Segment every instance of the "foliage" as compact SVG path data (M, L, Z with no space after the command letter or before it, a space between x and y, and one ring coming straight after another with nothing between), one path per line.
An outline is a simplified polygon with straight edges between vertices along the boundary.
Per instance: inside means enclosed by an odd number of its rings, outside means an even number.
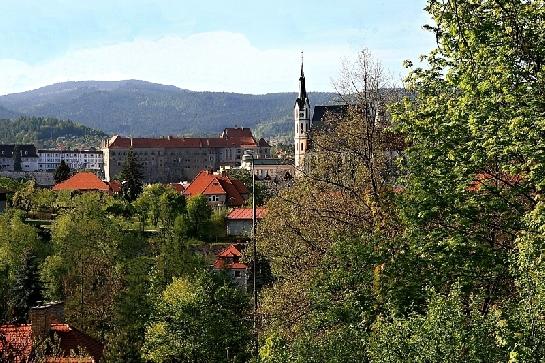
M101 337L110 329L112 312L116 295L120 288L120 280L116 265L116 258L118 254L118 246L124 238L118 225L103 212L103 201L106 196L100 193L86 193L75 197L72 209L68 210L56 219L52 227L52 239L54 251L46 260L43 266L42 276L51 278L53 280L44 281L48 289L46 295L65 300L66 317L79 327L94 336Z
M201 361L228 362L244 362L248 360L247 346L251 339L250 322L243 318L245 310L249 308L249 301L248 296L225 280L221 279L219 275L212 275L202 274L191 278L187 277L177 278L164 290L157 305L152 319L153 323L147 328L143 354L144 358L152 362Z
M63 147L68 148L82 148L99 147L101 141L108 136L104 133L67 120L59 120L54 118L44 117L32 117L25 116L10 120L6 120L0 119L0 143L4 143L34 144L38 147L49 148Z
M122 193L125 199L130 202L134 201L142 191L143 187L143 181L142 183L143 175L142 168L134 154L133 150L131 148L127 154L127 157L120 172L119 178L122 183Z
M41 240L35 228L23 223L23 212L12 209L0 215L0 274L2 278L0 284L0 321L26 321L29 305L38 300L40 288L40 282L37 278L36 267L48 253L48 249Z
M13 149L12 157L13 159L13 169L15 172L19 172L22 171L22 164L21 166L22 159L21 154L22 152L20 146L16 144Z
M54 174L54 179L57 184L68 179L70 176L71 171L69 166L68 166L64 160L61 160L61 161Z
M206 236L208 231L209 222L212 214L212 210L208 203L207 198L203 195L199 194L190 198L187 203L187 220L188 226L187 230L188 236L190 236L198 238L202 238Z

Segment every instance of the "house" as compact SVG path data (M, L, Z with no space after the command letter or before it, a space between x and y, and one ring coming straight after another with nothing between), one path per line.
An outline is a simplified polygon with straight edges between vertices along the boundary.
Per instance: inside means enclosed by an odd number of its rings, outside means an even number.
M226 219L227 235L232 236L251 236L252 230L252 222L253 212L252 208L235 208L227 215ZM256 223L260 220L265 216L267 212L267 208L256 208Z
M213 265L213 269L217 271L224 271L228 273L236 284L246 290L248 278L248 266L240 261L242 254L239 249L235 245L231 244L226 248L219 253Z
M74 362L87 363L99 362L103 354L103 347L101 343L75 328L64 322L64 303L51 303L46 305L31 308L30 313L31 324L7 325L0 325L0 361L17 363L28 362L36 350L33 345L34 341L42 341L48 338L54 343L58 342L60 352L55 356L46 356L45 362L56 362L63 363ZM78 358L69 357L72 352L82 356Z
M108 181L119 174L130 150L142 167L144 183L166 183L184 180L192 180L202 169L216 170L223 165L240 166L240 162L245 150L251 150L257 158L270 158L271 152L271 146L263 139L256 140L249 128L226 128L219 137L198 138L176 137L169 136L160 138L138 138L114 136L102 144L105 177Z
M216 175L209 171L202 170L195 178L185 190L184 195L189 196L193 196L201 194L207 197L210 205L215 206L219 206L223 205L237 207L242 206L249 196L248 190L244 184L238 180L222 175Z
M31 144L20 145L10 144L0 145L0 171L12 171L30 172L38 170L38 157L36 147Z
M52 189L55 191L59 191L63 190L84 192L89 191L98 191L108 193L112 193L119 192L121 188L119 182L113 181L110 183L104 182L93 173L91 172L79 172L74 175L68 179L62 182L55 185Z

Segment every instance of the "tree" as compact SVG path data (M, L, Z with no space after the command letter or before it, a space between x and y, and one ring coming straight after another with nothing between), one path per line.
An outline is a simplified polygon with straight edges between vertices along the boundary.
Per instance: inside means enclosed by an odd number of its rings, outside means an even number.
M124 238L129 238L133 236L123 234L122 230L115 220L107 215L104 210L108 203L103 199L111 197L98 193L84 193L74 198L72 208L57 218L52 226L52 237L53 253L48 256L42 266L42 274L46 288L45 293L47 297L65 300L65 312L68 319L92 336L103 338L110 330L117 295L122 286L117 264L120 253L119 248Z
M10 297L12 309L12 318L14 323L24 323L28 322L28 314L31 308L38 305L36 303L43 301L42 288L38 267L38 258L29 251L22 256L23 264L16 269L14 273L14 279Z
M22 153L20 146L16 144L13 149L13 154L12 154L14 169L14 171L18 172L22 171L21 161L21 151Z
M545 49L544 35L545 15L540 1L479 1L429 0L426 8L436 23L428 27L436 36L438 47L424 57L427 67L413 67L406 83L411 95L393 111L396 127L405 134L408 147L405 151L403 186L404 190L400 197L402 215L408 238L404 256L408 266L403 276L392 269L385 269L385 274L413 281L410 289L400 290L398 296L425 296L432 288L444 295L455 283L460 285L462 305L467 306L476 299L479 303L477 315L472 315L464 308L465 320L477 323L487 319L500 308L506 311L504 325L517 327L501 338L508 348L503 360L520 361L541 361L545 355L543 340L538 338L543 331L542 317L544 313L541 276L543 272L542 258L544 249L542 192L544 179L545 145L542 132L545 127L543 92ZM407 309L426 314L426 304L417 300L416 307ZM495 345L486 340L481 349L485 352L494 352Z
M163 291L155 309L151 324L147 328L144 346L142 350L144 360L155 362L197 361L208 362L247 362L249 357L247 350L251 337L250 320L245 318L246 310L250 308L248 296L242 291L220 275L204 273L191 278L187 277L177 278Z
M188 229L190 236L194 237L201 238L205 237L207 233L207 227L209 224L212 213L212 210L208 203L207 198L203 195L197 195L190 198L187 203L187 215Z
M55 183L60 183L63 181L67 180L70 176L71 171L69 166L68 166L64 160L61 160L61 161L58 167L56 168L54 176Z
M396 211L392 181L396 175L390 155L395 154L397 138L388 131L389 121L387 107L395 95L384 88L388 85L380 66L367 51L362 51L354 63L347 64L344 70L345 77L337 85L340 95L347 104L343 114L327 114L321 128L313 130L312 139L313 150L305 158L309 170L302 176L296 179L292 187L283 190L268 202L268 212L258 229L258 248L270 263L274 279L272 286L264 289L260 301L260 313L264 322L262 336L267 344L261 353L263 359L277 362L280 356L289 361L367 361L365 347L370 326L378 314L383 303L381 276L382 267L391 260L395 245L403 234Z
M142 191L143 187L143 174L141 166L136 158L132 149L130 149L127 154L127 157L125 162L120 173L119 177L122 183L122 192L125 199L131 202L135 200Z

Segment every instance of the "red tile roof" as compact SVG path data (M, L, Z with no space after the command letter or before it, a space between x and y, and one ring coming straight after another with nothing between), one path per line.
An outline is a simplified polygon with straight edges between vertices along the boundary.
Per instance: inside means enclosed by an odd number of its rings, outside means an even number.
M240 251L232 244L220 252L217 256L220 257L241 257L242 255Z
M185 188L183 184L179 183L169 183L171 184L167 184L174 189L179 193L183 194L183 193L185 190Z
M62 352L65 357L47 358L45 362L97 362L102 358L103 350L103 345L94 339L67 324L61 324L55 323L50 325L50 336L57 335ZM32 351L32 324L24 324L22 325L6 325L0 326L0 362L3 359L13 363L26 362ZM80 358L68 358L71 351L77 352L79 347L84 348L90 356L84 359Z
M230 263L222 259L219 258L214 262L213 267L216 269L227 269L232 270L230 269L237 270L245 270L249 267L247 265L242 263L236 262Z
M155 138L134 138L122 137L117 135L112 137L108 142L109 148L188 148L215 148L232 147L249 146L254 147L259 145L253 136L250 128L226 128L223 132L220 137L212 138L195 138L177 137Z
M208 196L209 195L225 195L226 204L232 206L241 206L247 197L248 192L244 184L237 180L224 176L215 175L208 171L204 170L199 173L185 190L184 195L193 196L200 194Z
M56 184L53 188L53 190L70 190L89 191L93 191L93 190L106 192L110 191L110 186L106 183L99 179L94 173L88 172L79 172L68 179L60 183Z
M227 215L227 219L230 220L252 220L253 211L252 208L235 208ZM267 212L267 208L256 208L256 219L261 219L265 216Z
M244 270L248 268L246 264L240 263L239 260L242 256L241 252L237 248L235 245L231 244L217 255L217 258L212 266L216 269L227 269Z

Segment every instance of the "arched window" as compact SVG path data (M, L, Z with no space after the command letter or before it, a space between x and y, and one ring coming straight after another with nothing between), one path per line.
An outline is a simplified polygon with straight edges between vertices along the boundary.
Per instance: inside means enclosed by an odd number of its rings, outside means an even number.
M301 123L300 126L300 133L301 133L305 132L303 130L303 123Z

